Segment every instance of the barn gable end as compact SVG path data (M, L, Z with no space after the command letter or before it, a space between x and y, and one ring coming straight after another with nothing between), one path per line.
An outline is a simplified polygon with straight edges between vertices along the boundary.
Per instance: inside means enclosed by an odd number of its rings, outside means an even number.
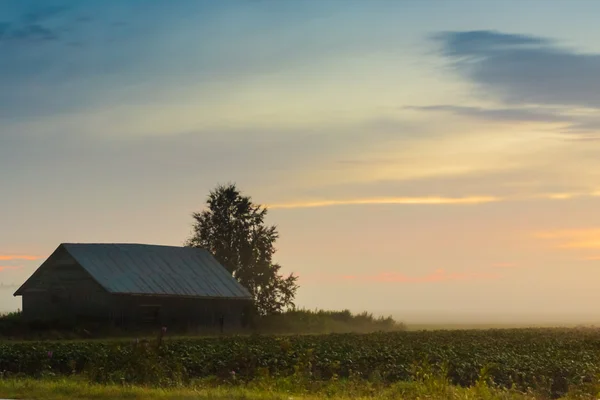
M109 294L69 253L63 246L59 246L52 254L13 295L23 297L23 309L24 317L29 320L42 319L46 320L53 319L75 319L79 317L88 317L105 315L105 311L110 301Z

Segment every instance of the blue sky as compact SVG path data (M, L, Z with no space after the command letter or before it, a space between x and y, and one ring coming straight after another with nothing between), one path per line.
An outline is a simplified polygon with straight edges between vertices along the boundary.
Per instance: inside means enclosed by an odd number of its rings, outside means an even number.
M299 306L397 312L402 314L467 312L491 315L593 314L600 257L600 219L596 212L600 198L600 143L600 29L596 22L600 3L589 1L298 1L20 1L6 0L0 3L0 278L0 309L15 309L20 303L11 293L60 242L131 242L181 244L191 232L191 212L201 209L207 193L218 183L235 182L256 201L271 206L270 221L280 227L278 261L300 276Z

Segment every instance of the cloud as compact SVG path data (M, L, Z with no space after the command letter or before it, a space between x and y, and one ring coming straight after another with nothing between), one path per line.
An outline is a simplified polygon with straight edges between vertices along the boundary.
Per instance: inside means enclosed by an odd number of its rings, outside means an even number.
M455 70L475 85L481 93L490 94L507 103L521 105L526 104L564 106L583 108L600 108L600 81L597 77L600 70L600 54L582 52L559 46L554 40L527 35L511 34L494 31L493 30L445 32L434 35L434 40L441 44L441 53L451 61Z
M300 275L300 280L304 283L323 283L327 282L334 283L348 283L352 282L367 283L400 283L404 284L415 283L425 283L448 282L465 281L501 279L501 274L493 273L461 272L460 273L448 272L443 269L438 269L433 272L423 275L408 275L396 272L382 272L375 274L337 275L320 274L308 275Z
M493 31L479 30L477 31L449 32L444 32L434 35L434 38L441 40L444 44L443 51L445 55L455 57L472 57L476 55L484 56L508 49L514 49L519 48L524 49L528 46L546 46L551 43L548 39L518 34L508 34L500 33Z
M543 195L544 198L555 200L565 200L570 199L582 196L578 193L550 193L552 194Z
M56 32L41 25L37 24L31 24L15 29L6 28L1 36L1 40L8 41L27 41L31 42L38 41L46 41L57 40L58 36Z
M326 186L297 193L296 197L286 198L286 202L301 202L298 200L347 199L356 199L367 193L370 198L407 197L426 197L433 196L459 198L470 195L499 197L506 201L517 199L544 199L561 197L564 201L569 197L576 200L577 196L583 198L600 194L596 193L600 187L595 185L598 180L594 173L595 160L590 159L590 165L586 165L582 173L583 157L579 156L580 164L578 168L561 165L563 161L554 157L551 152L547 157L537 160L530 156L531 165L504 171L491 171L480 168L471 173L451 176L443 175L424 177L416 177L419 179L399 179L393 176L388 179L375 179L356 182L345 182L338 180L333 180ZM355 175L357 171L381 168L392 165L397 161L392 158L372 156L368 158L361 154L356 154L357 159L341 158L342 162L336 161L336 167ZM561 143L563 156L565 145ZM570 158L565 158L568 163ZM573 174L577 174L575 180Z
M33 10L24 14L22 18L22 22L27 23L37 23L42 22L54 16L59 15L64 12L68 10L68 7L60 5L54 5L52 6L48 6Z
M567 127L566 132L567 133L582 134L580 139L589 139L598 140L598 136L586 136L585 134L592 132L600 132L600 118L596 117L588 117L584 118L579 118Z
M600 132L600 118L595 117L593 113L587 114L569 114L570 109L551 107L529 107L525 106L517 108L509 108L503 107L493 108L489 108L466 106L444 105L434 105L430 106L410 106L404 107L404 109L422 112L447 113L461 117L489 122L500 123L519 123L517 122L529 123L561 125L554 130L562 133L583 134Z
M595 197L600 196L598 192L563 192L559 193L535 193L522 195L502 196L478 196L456 197L440 197L436 196L424 197L395 197L363 198L339 200L325 200L305 201L289 202L285 203L265 204L269 209L286 209L317 208L337 206L366 205L475 205L508 201L522 201L538 199L557 200L568 200L585 197Z
M23 268L22 266L14 266L10 265L4 266L0 265L0 271L11 270L17 270Z
M43 257L31 255L4 255L0 254L0 261L21 260L26 260L31 261L40 259Z
M285 203L266 205L269 209L284 209L307 208L324 207L350 205L390 205L394 204L401 205L456 205L481 204L501 201L501 198L490 196L482 196L478 197L464 197L460 198L438 197L399 197L377 198L354 199L340 200L328 200Z
M600 196L600 194L596 191L589 191L585 192L554 192L535 194L528 197L530 199L535 199L560 200L569 200L581 198L589 198L596 197Z
M431 106L413 106L403 107L406 109L418 111L441 112L447 112L456 115L490 121L513 122L539 122L543 123L564 122L572 122L571 118L556 112L556 109L538 108L491 108L473 107L449 105L433 105Z
M27 43L35 43L47 41L54 41L59 39L61 29L57 28L50 23L53 18L67 11L69 8L62 6L48 6L26 12L14 21L7 23L0 24L0 45L10 42Z
M552 241L555 248L562 249L600 249L600 228L587 228L585 229L555 230L545 231L535 233L536 238Z

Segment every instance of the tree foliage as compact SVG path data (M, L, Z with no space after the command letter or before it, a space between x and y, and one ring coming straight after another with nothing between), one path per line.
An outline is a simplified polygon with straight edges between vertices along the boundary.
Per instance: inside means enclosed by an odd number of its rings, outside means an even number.
M278 237L276 226L266 226L265 219L268 209L253 203L250 197L242 195L234 183L227 185L219 185L207 195L207 209L192 214L194 219L193 234L186 242L186 246L201 247L211 252L215 257L253 296L256 309L261 315L274 314L294 307L294 300L297 289L297 277L291 274L286 277L280 275L281 266L273 261L275 250L274 244Z

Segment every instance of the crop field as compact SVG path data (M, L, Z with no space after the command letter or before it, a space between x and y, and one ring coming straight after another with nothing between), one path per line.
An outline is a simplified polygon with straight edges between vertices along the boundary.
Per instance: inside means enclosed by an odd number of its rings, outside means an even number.
M375 382L384 385L425 379L429 376L443 377L456 386L472 386L485 380L487 384L524 391L531 389L552 397L563 395L575 386L596 385L600 372L600 329L514 329L510 330L433 331L291 336L248 336L209 338L165 338L162 343L131 340L58 342L0 342L0 369L7 376L33 377L54 376L83 376L95 383L125 383L163 386L185 384L197 379L212 379L219 382L245 383L268 379L288 379L292 376L307 382L328 382L339 380Z

